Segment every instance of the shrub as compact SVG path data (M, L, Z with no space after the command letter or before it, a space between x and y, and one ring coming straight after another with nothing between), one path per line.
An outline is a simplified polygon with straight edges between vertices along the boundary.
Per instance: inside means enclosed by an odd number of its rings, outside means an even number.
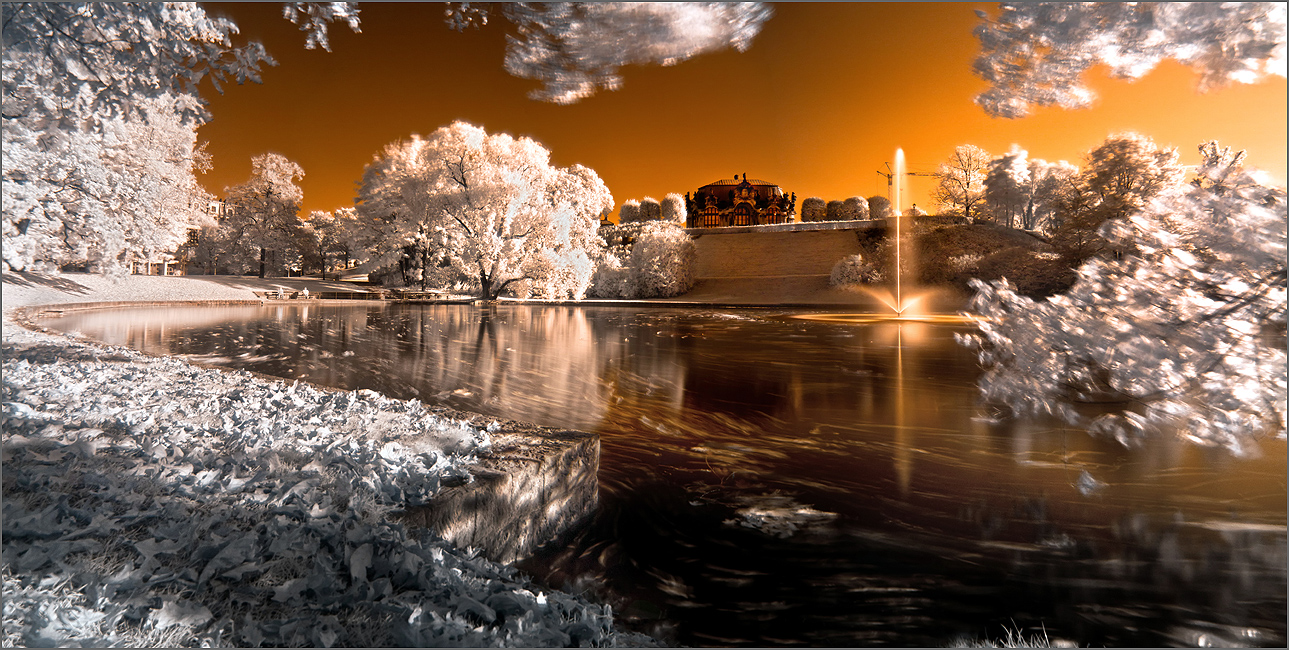
M605 254L603 258L597 265L587 291L587 296L591 298L601 298L606 299L623 298L628 296L629 286L630 270L623 266L618 256L610 252Z
M863 285L882 282L885 278L884 272L873 263L870 259L866 259L862 254L856 254L844 258L836 263L832 270L829 281L831 286L844 289L851 288L856 288Z
M513 292L517 297L524 298L531 296L546 300L580 299L585 295L593 275L594 263L581 249L558 251L544 248L531 258L526 272L534 279L517 282Z
M869 218L869 205L867 200L861 197L855 196L844 200L839 217L844 221L853 220L863 220Z
M974 277L984 280L995 280L1005 277L1014 285L1017 293L1033 299L1040 299L1067 291L1077 279L1077 273L1059 256L1014 247L1000 250L987 256L979 262Z
M660 223L646 228L635 241L630 254L630 268L629 289L631 297L642 298L669 297L684 294L693 288L696 247L691 238L676 224Z
M825 208L825 215L824 220L829 222L842 221L842 216L841 218L843 202L839 200L827 201Z
M948 266L953 272L961 274L966 273L973 273L977 270L979 262L984 259L983 255L969 253L948 258Z
M639 220L645 222L652 222L661 220L661 205L659 201L651 197L646 197L639 202Z
M873 196L868 198L869 214L869 218L875 219L886 218L895 216L889 199L883 196Z
M1041 239L1028 233L990 224L961 224L929 218L906 224L903 234L902 277L905 282L931 286L951 286L969 293L969 281L974 278L990 280L1006 277L1017 286L1020 293L1033 298L1041 298L1066 291L1076 278L1068 262ZM894 283L895 245L893 233L890 229L869 229L859 233L859 247L864 261L879 275L868 282Z
M826 214L826 205L822 198L816 197L810 197L803 200L801 204L801 222L817 222L824 221Z
M623 203L619 211L619 224L623 225L640 221L640 202L633 199Z
M661 219L666 222L675 223L683 226L687 220L687 211L685 199L683 196L677 193L669 193L664 198L661 204Z

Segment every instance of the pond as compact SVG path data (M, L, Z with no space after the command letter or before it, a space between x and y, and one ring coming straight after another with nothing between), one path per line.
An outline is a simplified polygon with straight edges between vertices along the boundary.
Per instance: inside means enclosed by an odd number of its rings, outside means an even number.
M611 603L621 624L681 645L935 646L966 638L1002 637L1004 627L1094 646L1227 645L1284 646L1286 639L1286 442L1266 439L1258 456L1244 459L1163 436L1132 450L1055 422L998 418L977 402L975 355L952 340L966 325L803 319L801 313L769 310L375 304L358 306L324 303L276 306L164 307L72 313L42 323L113 344L346 389L364 388L498 417L597 432L602 436L601 505L595 519L567 542L521 564L538 581Z

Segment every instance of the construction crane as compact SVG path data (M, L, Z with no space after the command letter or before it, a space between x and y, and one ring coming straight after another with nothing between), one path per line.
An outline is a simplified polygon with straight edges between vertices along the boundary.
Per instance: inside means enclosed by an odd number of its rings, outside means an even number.
M888 200L893 201L893 180L896 175L891 168L890 163L885 163L887 169L887 173L877 169L876 173L886 178L888 187ZM933 172L911 172L905 172L906 176L938 177L938 174Z

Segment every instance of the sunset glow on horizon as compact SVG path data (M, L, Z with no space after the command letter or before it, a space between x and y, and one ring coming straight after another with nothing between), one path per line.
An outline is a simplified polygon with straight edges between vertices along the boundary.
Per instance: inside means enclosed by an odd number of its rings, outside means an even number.
M280 153L305 168L303 213L352 206L363 168L389 143L416 133L424 135L457 119L543 143L559 166L579 163L597 171L617 202L691 191L714 180L738 174L774 182L801 200L815 195L826 200L887 194L886 166L903 147L911 173L931 173L959 144L975 144L996 157L1017 144L1033 157L1082 164L1082 155L1114 132L1135 131L1178 150L1184 165L1198 163L1197 145L1209 139L1248 152L1247 166L1262 169L1283 185L1286 175L1286 86L1284 78L1198 93L1194 71L1169 61L1136 82L1113 79L1097 68L1088 81L1100 98L1089 110L1040 109L1024 119L991 118L972 101L987 85L970 71L980 46L972 32L979 23L975 10L996 13L996 5L939 3L791 3L774 5L774 14L745 53L727 49L667 67L627 66L622 87L564 107L527 98L537 83L508 75L502 65L509 24L495 12L487 27L454 32L443 23L443 3L363 3L360 35L339 24L331 27L331 52L304 49L304 35L271 3L204 4L210 13L234 18L244 39L261 40L280 65L264 69L262 84L231 85L221 94L205 89L212 120L198 131L213 156L213 169L199 179L216 195L250 176L250 157L269 151ZM933 177L908 176L903 207L916 203L932 212Z

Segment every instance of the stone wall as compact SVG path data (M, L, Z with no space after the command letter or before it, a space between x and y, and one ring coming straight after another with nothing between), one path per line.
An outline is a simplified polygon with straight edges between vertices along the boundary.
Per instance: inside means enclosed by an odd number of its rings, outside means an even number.
M859 241L855 225L846 228L780 230L742 229L731 228L689 230L697 247L696 276L699 280L762 277L827 276L840 259L859 252Z

